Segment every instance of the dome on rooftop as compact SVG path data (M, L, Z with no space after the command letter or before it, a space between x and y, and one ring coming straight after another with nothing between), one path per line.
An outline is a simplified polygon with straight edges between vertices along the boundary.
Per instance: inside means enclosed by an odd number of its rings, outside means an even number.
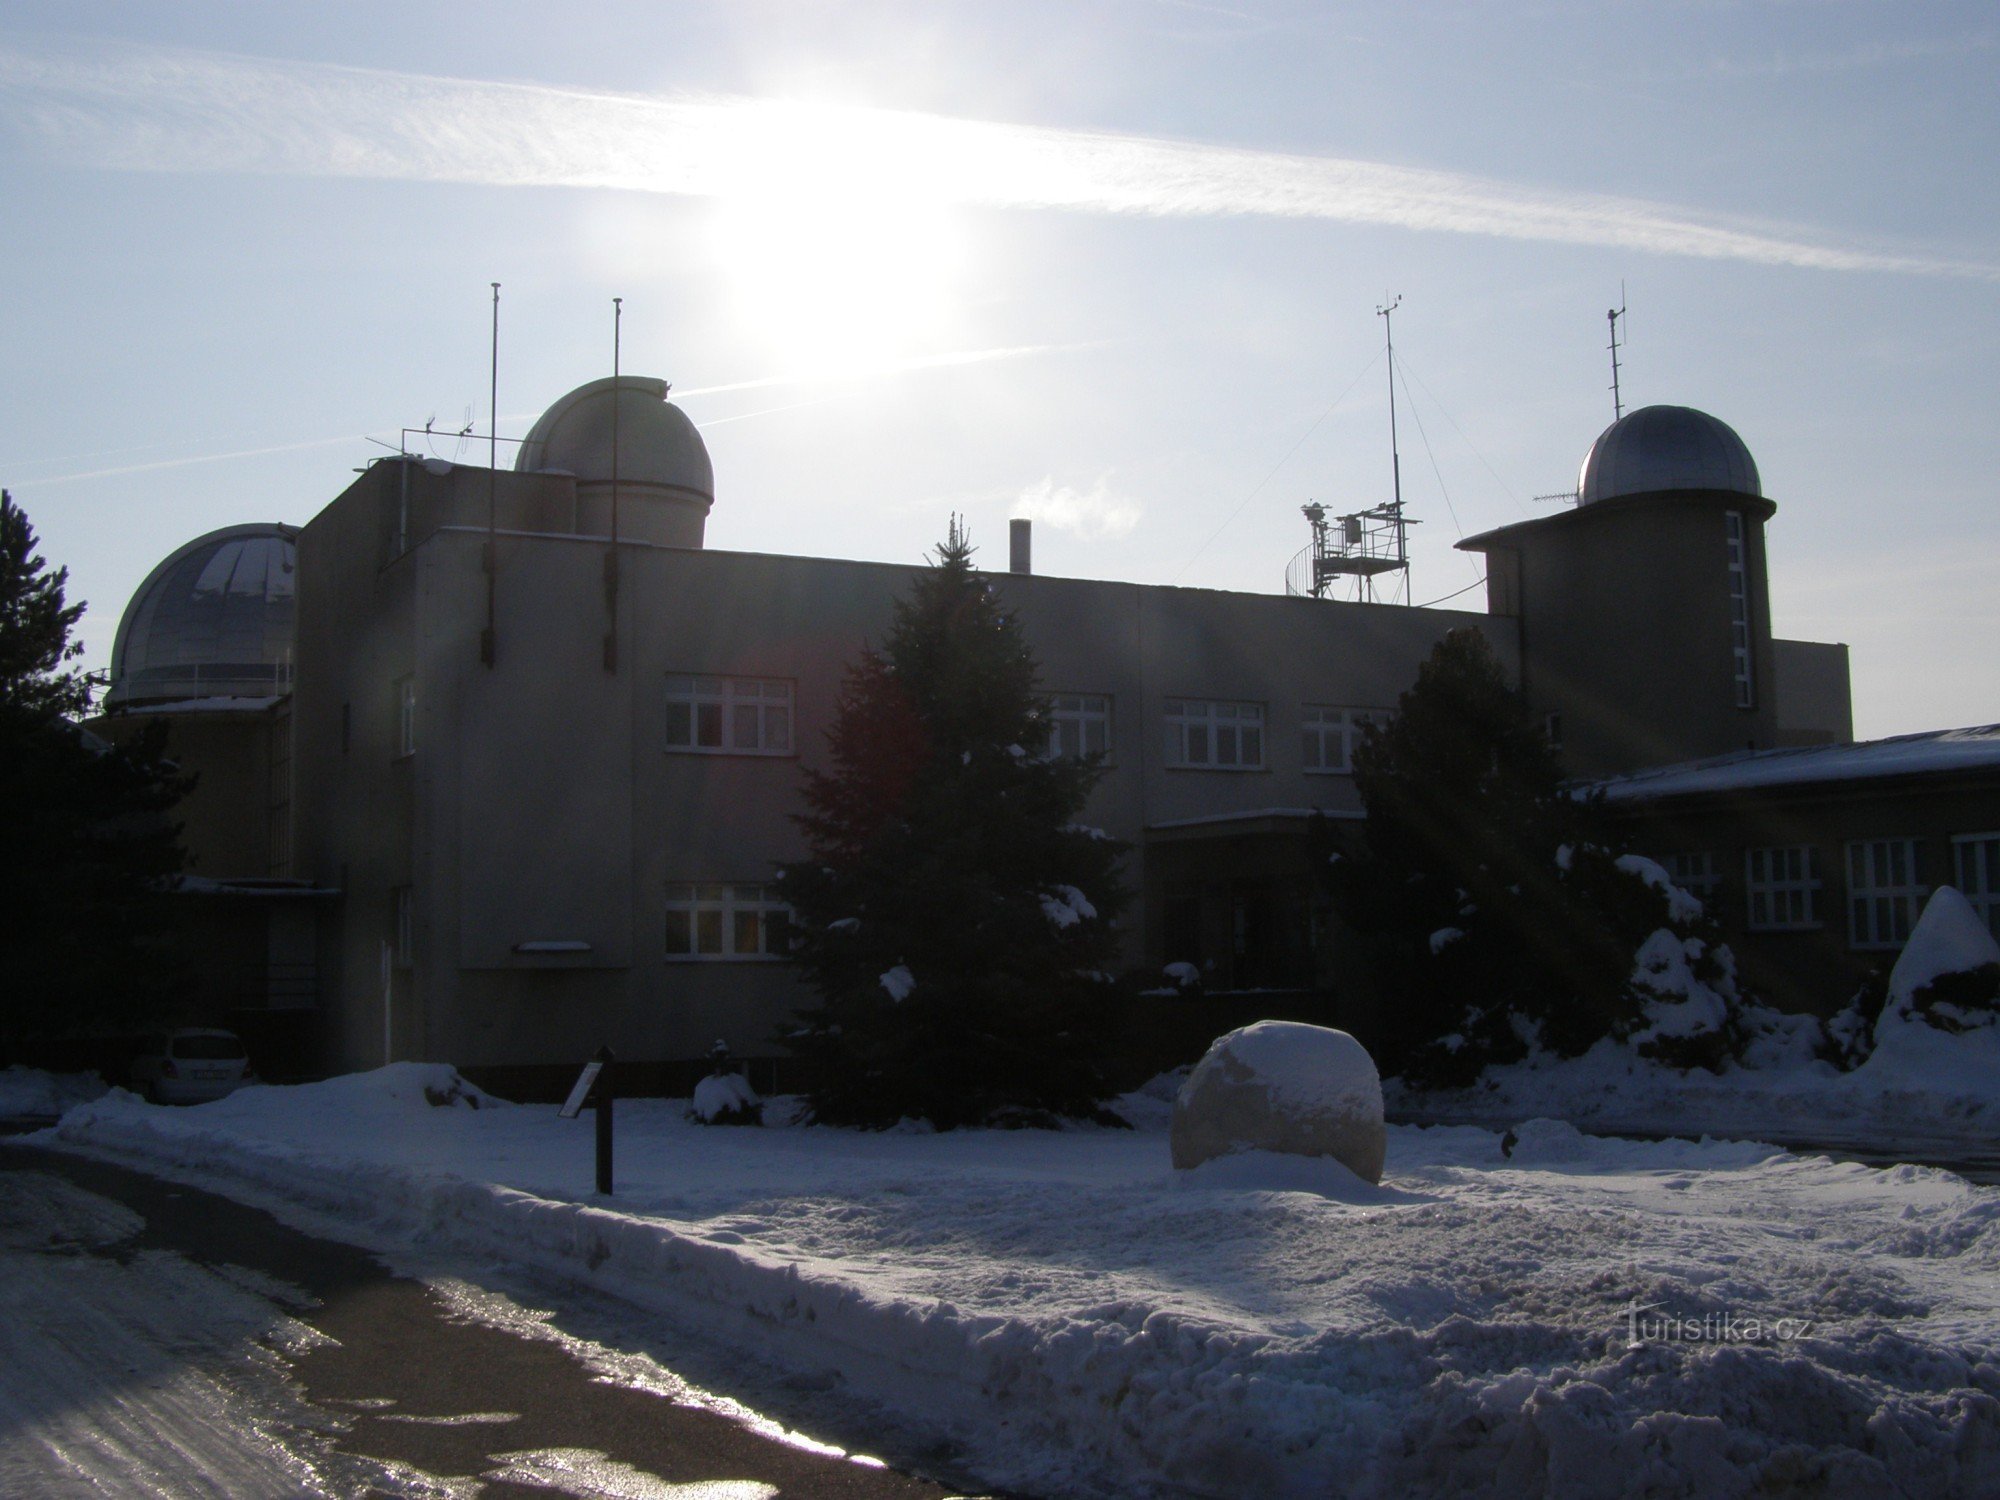
M683 500L697 502L704 512L713 500L713 470L703 438L683 411L666 400L668 383L658 378L624 376L588 382L556 401L535 424L518 453L516 469L525 472L556 470L576 475L580 486L607 484L613 479L613 439L615 411L617 476L620 485L655 487Z
M255 523L216 530L179 548L149 574L125 609L114 643L106 710L193 699L259 699L290 691L295 605L295 528L275 523Z
M1579 506L1624 496L1672 490L1708 490L1762 497L1759 472L1747 447L1733 429L1715 417L1690 407L1658 405L1637 409L1611 425L1595 441L1581 468L1577 494Z

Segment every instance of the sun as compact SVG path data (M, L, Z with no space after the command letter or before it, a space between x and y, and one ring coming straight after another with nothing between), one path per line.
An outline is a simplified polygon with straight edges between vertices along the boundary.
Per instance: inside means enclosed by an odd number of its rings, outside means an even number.
M961 236L947 207L868 190L846 171L836 181L748 193L719 201L713 221L713 250L737 325L790 375L833 376L888 364L929 348L948 331L965 254Z

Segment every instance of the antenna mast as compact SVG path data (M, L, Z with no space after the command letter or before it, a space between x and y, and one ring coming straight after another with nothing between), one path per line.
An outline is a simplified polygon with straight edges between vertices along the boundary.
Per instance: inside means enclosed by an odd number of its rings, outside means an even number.
M486 622L481 635L481 661L489 668L494 666L496 651L497 499L497 356L500 283L492 283L492 323L490 377L488 531L483 562L487 578L486 601Z
M611 395L611 448L610 545L605 564L605 585L608 619L608 630L604 643L604 670L615 674L617 670L617 633L619 574L619 419L622 393L621 386L622 297L614 297L614 371Z
M1610 340L1609 347L1611 358L1612 381L1611 390L1614 396L1614 420L1622 419L1622 395L1620 387L1620 368L1618 354L1620 343L1618 333L1618 323L1626 314L1624 285L1621 281L1621 303L1619 308L1608 310L1607 317L1610 329Z

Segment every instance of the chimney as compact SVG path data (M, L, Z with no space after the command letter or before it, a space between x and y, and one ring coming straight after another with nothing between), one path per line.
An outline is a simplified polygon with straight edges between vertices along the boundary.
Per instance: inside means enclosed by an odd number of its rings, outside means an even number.
M1031 520L1023 518L1010 520L1010 572L1017 574L1031 574Z

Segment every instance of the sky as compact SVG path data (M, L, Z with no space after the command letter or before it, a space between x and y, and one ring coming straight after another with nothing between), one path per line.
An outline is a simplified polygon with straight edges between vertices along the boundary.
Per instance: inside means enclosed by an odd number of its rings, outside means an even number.
M1989 6L1872 0L1280 3L1275 0L919 0L282 5L15 0L0 17L0 350L0 475L83 600L86 664L107 667L119 613L150 568L187 539L244 520L306 523L371 460L401 443L484 462L495 282L499 282L498 433L517 439L557 396L611 370L614 296L623 299L621 368L666 379L707 440L717 473L710 547L917 562L961 513L991 566L1005 567L1007 520L1034 517L1037 572L1274 593L1309 536L1301 506L1355 511L1390 498L1389 380L1378 308L1395 299L1398 432L1413 548L1406 601L1482 608L1481 565L1458 539L1556 508L1613 408L1606 310L1620 304L1624 403L1696 405L1742 434L1779 509L1767 532L1775 632L1849 644L1859 737L2000 720L2000 420L2000 19Z

